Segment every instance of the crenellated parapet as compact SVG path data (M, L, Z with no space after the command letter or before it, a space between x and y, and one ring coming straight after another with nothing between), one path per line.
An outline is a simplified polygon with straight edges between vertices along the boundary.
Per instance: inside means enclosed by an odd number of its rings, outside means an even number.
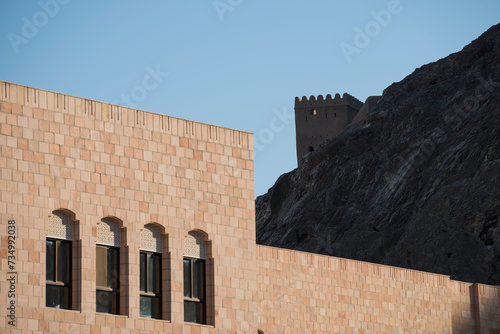
M332 98L331 94L327 94L324 98L323 95L319 95L316 97L312 95L308 98L304 95L302 98L296 97L295 100L295 108L327 107L332 106L349 106L357 110L361 109L363 103L353 96L346 93L344 93L342 97L338 93Z

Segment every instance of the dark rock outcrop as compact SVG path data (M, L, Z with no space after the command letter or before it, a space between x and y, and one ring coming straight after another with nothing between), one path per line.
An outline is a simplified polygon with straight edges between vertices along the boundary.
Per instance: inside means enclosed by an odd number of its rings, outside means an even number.
M500 285L500 25L496 25L459 52L420 68L400 82L385 89L383 96L364 119L350 126L339 136L327 142L318 150L306 156L301 167L281 176L273 187L256 201L257 243L451 275L452 279Z

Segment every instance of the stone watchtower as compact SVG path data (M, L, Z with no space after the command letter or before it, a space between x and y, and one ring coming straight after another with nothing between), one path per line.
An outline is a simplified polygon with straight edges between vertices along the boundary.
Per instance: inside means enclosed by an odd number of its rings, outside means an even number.
M344 93L342 97L337 93L333 99L329 93L324 99L321 94L316 98L312 95L308 100L305 96L301 99L297 97L295 99L295 114L296 136L297 162L299 166L304 155L317 149L324 141L335 137L341 133L351 122L362 107L363 103L351 95Z

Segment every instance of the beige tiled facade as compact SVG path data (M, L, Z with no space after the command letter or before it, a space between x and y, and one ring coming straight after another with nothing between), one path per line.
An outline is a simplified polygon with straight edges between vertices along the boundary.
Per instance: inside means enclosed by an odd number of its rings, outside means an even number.
M253 136L248 133L75 97L0 81L0 237L0 332L15 333L257 333L259 329L264 333L500 333L500 288L453 281L445 276L256 245L253 173ZM74 228L72 247L72 311L46 307L46 244L51 218L58 214L66 215ZM104 218L117 223L120 236L120 315L96 312L96 245L98 238L98 226ZM184 242L190 231L200 232L206 243L207 283L207 325L200 325L184 322L183 268ZM162 239L162 320L153 320L139 316L139 254L142 232L149 226L157 229ZM9 324L14 313L15 327Z
M259 312L259 326L266 333L456 333L500 333L500 288L490 286L453 281L447 276L357 261L263 246L257 246L257 297Z

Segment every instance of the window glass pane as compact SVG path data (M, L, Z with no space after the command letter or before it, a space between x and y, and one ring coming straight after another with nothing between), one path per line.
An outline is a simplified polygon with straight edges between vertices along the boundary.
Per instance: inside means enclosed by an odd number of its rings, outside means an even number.
M49 281L55 281L55 242L52 240L47 240L46 243L46 280Z
M194 260L193 265L193 287L192 296L193 298L204 299L204 280L205 276L204 269L204 261L202 260Z
M149 292L151 292L157 294L161 293L161 269L160 260L161 258L159 254L150 254L149 257Z
M158 319L162 319L162 314L161 309L162 311L161 304L161 298L159 297L153 297L152 300L152 318Z
M191 261L188 259L184 259L184 296L187 297L191 297L191 270L190 265Z
M46 306L51 307L65 309L70 309L69 300L69 287L49 285L46 285Z
M98 312L109 313L113 313L113 299L112 292L106 291L97 290L96 293L96 311Z
M60 306L59 290L58 288L60 287L50 285L46 285L46 306L48 307L52 307L59 308Z
M152 316L152 298L147 296L140 296L140 316L142 317L151 318Z
M118 279L119 275L118 266L118 249L114 248L108 248L107 253L107 287L113 288L114 289L118 288Z
M96 257L96 282L97 286L102 286L102 287L106 286L106 271L107 273L106 266L106 257L107 247L97 246Z
M66 241L58 241L57 244L57 281L66 283L70 283L70 258L71 256L70 243Z
M185 301L184 304L184 317L185 322L201 323L205 322L204 318L203 305L204 304L195 302Z
M161 311L161 298L157 297L144 296L140 296L140 316L143 317L149 318L160 319L162 318Z
M140 291L142 291L146 292L147 274L146 270L147 270L146 262L147 260L147 254L145 253L140 253Z

